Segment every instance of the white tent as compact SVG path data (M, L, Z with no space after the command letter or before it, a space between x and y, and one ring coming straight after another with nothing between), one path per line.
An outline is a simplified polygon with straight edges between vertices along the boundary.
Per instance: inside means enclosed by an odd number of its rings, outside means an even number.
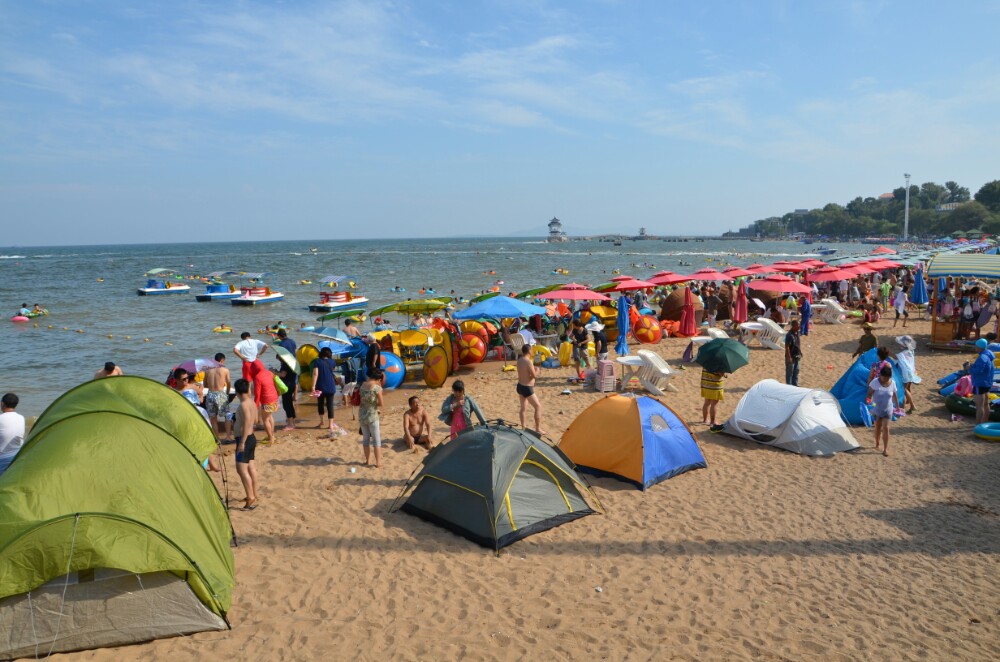
M859 445L842 417L838 400L827 391L797 387L767 379L756 384L745 393L732 416L725 424L726 433L805 455L816 456L830 456L834 453L856 449Z

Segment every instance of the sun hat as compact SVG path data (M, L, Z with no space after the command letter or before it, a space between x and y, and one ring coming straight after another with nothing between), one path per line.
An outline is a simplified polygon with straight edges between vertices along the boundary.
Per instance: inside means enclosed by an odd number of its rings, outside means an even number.
M605 325L598 321L594 320L585 325L585 329L589 331L599 331L605 328Z
M866 321L863 325L862 323L862 329L873 329L874 327L871 323L867 322Z
M977 348L981 349L985 349L988 345L988 341L984 338L981 338L977 340L975 344Z
M896 338L897 344L901 347L908 350L912 350L916 349L916 341L909 335L903 335Z

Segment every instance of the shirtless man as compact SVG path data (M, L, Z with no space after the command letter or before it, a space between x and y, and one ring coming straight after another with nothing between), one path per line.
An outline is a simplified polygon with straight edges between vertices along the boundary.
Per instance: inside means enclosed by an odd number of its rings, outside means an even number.
M430 422L428 414L423 408L418 396L414 395L408 399L409 409L404 412L403 419L404 441L410 450L416 451L415 444L423 445L429 450L432 446L430 438Z
M237 441L236 464L236 469L244 488L246 496L243 511L251 511L257 508L259 483L256 469L255 456L257 441L253 433L257 419L257 408L250 392L250 384L247 380L241 379L236 382L234 387L240 404L235 417L234 433Z
M124 375L123 371L113 362L109 361L104 364L104 368L96 372L94 376L94 380L108 377Z
M227 409L229 401L229 391L231 384L231 375L229 370L225 365L225 354L220 352L215 355L215 361L222 365L205 370L204 386L207 391L205 402L206 409L212 423L212 427L217 439L222 438L224 434L228 437L228 433L232 428L227 416Z
M535 383L539 370L533 363L531 357L532 347L524 344L521 351L521 355L517 361L518 382L516 388L520 401L519 417L521 426L525 429L525 416L526 404L530 403L534 410L534 417L535 431L541 434L545 434L541 427L541 406L538 398L534 391Z
M344 322L344 333L349 337L361 337L361 333L353 324L352 320L346 319Z

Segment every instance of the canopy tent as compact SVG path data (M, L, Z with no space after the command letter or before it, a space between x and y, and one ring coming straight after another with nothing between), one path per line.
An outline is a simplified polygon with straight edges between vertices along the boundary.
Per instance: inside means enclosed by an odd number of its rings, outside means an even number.
M401 510L443 527L480 545L496 550L531 535L594 513L588 502L588 498L599 504L566 456L556 448L551 447L530 431L513 428L501 422L465 429L451 442L437 446L425 456L422 467L406 484L389 511Z
M861 413L861 407L866 398L869 380L868 376L872 365L878 361L877 348L872 348L857 358L830 390L831 394L836 397L843 411L844 418L852 425L864 425L864 419ZM895 359L890 357L888 360L893 370L893 378L896 384L898 401L901 405L904 401L904 393L900 369Z
M234 561L230 546L232 531L226 508L201 462L217 447L213 433L198 411L182 395L163 385L139 376L89 381L61 396L41 415L9 469L0 478L0 652L2 659L133 643L161 637L228 628L226 617L234 584Z
M829 456L835 453L857 449L859 445L843 420L837 400L829 392L782 384L770 378L753 385L739 401L732 416L725 424L724 431L728 434L808 456Z
M507 318L526 318L536 315L546 315L546 308L529 304L516 299L504 296L496 296L477 303L464 310L454 313L453 317L460 320L488 318L500 319Z
M612 394L595 402L577 416L563 435L559 447L576 464L579 471L600 476L609 476L632 483L644 490L662 481L690 470L707 466L703 455L686 423L667 405L653 397L635 397Z

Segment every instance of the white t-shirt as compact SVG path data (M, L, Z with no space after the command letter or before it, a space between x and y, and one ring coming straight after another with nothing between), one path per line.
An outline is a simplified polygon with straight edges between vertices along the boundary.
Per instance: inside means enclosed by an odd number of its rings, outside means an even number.
M0 458L7 458L16 455L23 443L25 434L25 419L21 414L11 411L9 412L0 413Z
M905 291L900 290L896 295L894 302L894 306L897 311L901 313L905 311L907 300L907 295Z
M254 361L262 350L267 347L266 343L256 339L249 338L236 344L235 349L246 361L250 362Z

